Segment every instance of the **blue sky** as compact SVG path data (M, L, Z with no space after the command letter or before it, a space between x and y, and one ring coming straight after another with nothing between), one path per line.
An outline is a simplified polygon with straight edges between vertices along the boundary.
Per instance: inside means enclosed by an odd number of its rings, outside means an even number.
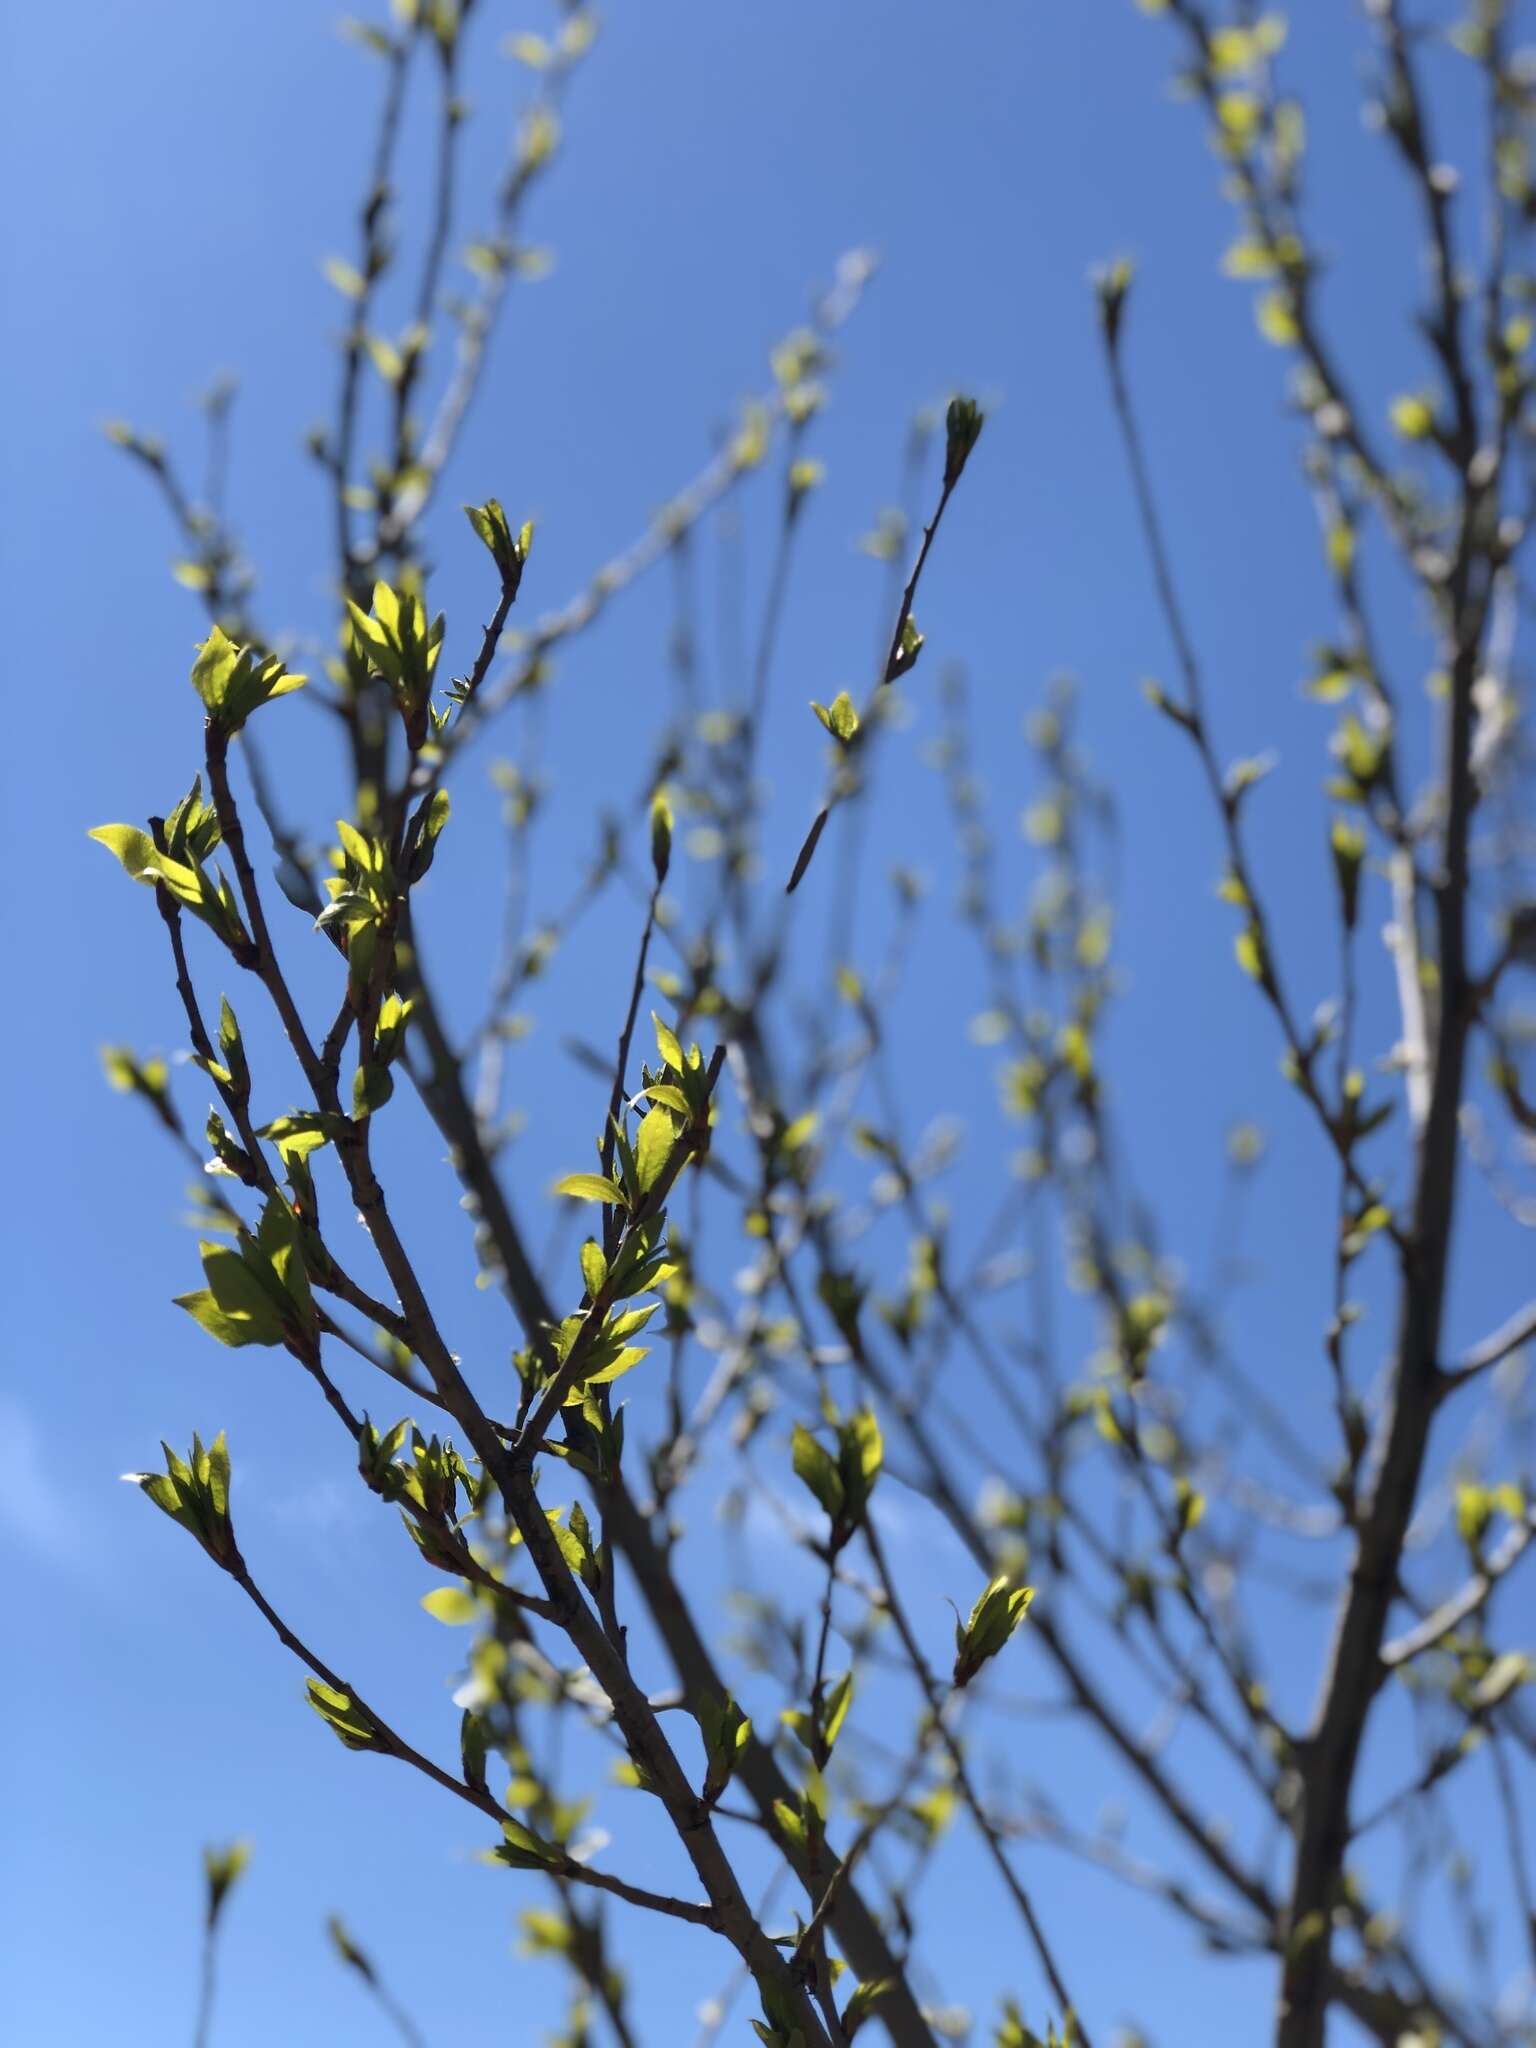
M248 1834L256 1861L230 1912L218 2048L383 2039L320 1938L325 1913L342 1912L436 2043L497 2025L520 2041L559 2015L558 1973L511 1957L515 1881L475 1864L471 1832L433 1789L336 1750L301 1705L298 1675L250 1612L117 1476L196 1428L231 1432L244 1544L280 1606L335 1666L370 1680L424 1745L447 1748L454 1644L414 1606L421 1587L294 1382L266 1354L216 1354L169 1301L193 1282L178 1163L98 1076L102 1041L173 1051L178 1023L152 916L83 832L160 809L190 780L198 740L186 673L200 622L158 507L99 430L120 415L197 455L192 397L223 369L238 371L231 504L261 578L261 613L302 637L324 630L328 508L300 437L331 405L340 310L320 263L345 252L379 79L316 4L159 0L150 8L12 9L2 35L17 93L6 125L4 561L11 616L12 731L4 762L8 954L27 974L3 1012L13 1170L0 1510L12 1563L1 2001L26 2048L157 2042L189 2032L203 1841ZM1253 1116L1272 1134L1253 1230L1255 1372L1309 1425L1323 1413L1324 1240L1317 1141L1282 1098L1269 1023L1233 968L1214 829L1184 752L1142 703L1138 679L1168 668L1107 408L1086 276L1109 253L1139 257L1130 346L1150 446L1230 756L1276 749L1281 769L1254 803L1256 854L1308 1005L1329 990L1321 712L1298 693L1309 644L1333 625L1275 355L1255 335L1247 291L1218 275L1228 225L1197 117L1168 97L1169 40L1125 3L722 7L673 0L614 13L571 98L564 153L531 218L554 272L516 297L433 533L459 670L484 608L484 575L453 505L492 493L540 523L528 601L559 603L691 473L841 250L869 244L884 264L845 340L774 690L770 865L799 839L823 770L805 699L861 683L880 583L852 542L895 491L910 412L959 385L983 396L991 417L923 593L930 650L968 666L997 824L1020 877L1030 770L1019 727L1056 671L1080 678L1085 746L1123 804L1121 923L1128 988L1110 1043L1138 1175L1196 1269L1218 1223L1224 1129ZM1418 263L1403 196L1357 116L1353 10L1299 7L1287 74L1308 100L1334 330L1376 406L1426 373L1407 323ZM985 1157L997 1131L993 1074L964 1038L984 983L949 914L943 800L922 751L938 728L933 693L912 689L913 723L884 750L887 802L868 869L900 859L932 876L924 973L892 1027L900 1051L943 1081L910 1117L956 1111ZM564 665L549 717L555 797L534 888L546 909L564 899L599 797L632 789L663 682L664 592L628 598ZM1135 2016L1182 2048L1260 2037L1264 1974L1200 1964L1156 1916L1059 1863L1036 1863L1067 1958L1095 1982L1101 2025ZM530 1118L514 1167L528 1207L556 1171L584 1162L593 1105L571 1090L559 1028L609 1002L609 950L633 943L621 918L556 966L512 1088ZM935 1882L929 1897L946 1991L987 2016L1000 1987L1035 1988L996 1899ZM668 1927L624 1946L642 2037L682 2039L725 1962ZM467 193L485 191L527 81L492 49L501 31L545 25L488 1L476 30ZM497 829L482 770L430 900L438 944L470 984L489 956L464 878ZM1474 1198L1451 1335L1470 1341L1515 1304L1520 1251ZM431 1146L401 1146L423 1177L419 1241L443 1286L469 1287L470 1247ZM937 1640L970 1574L906 1511L892 1520ZM1027 1740L1063 1745L1043 1768L1088 1817L1120 1789L1094 1749L1030 1722ZM322 827L338 806L336 765L307 743L293 771L294 808ZM1298 1705L1311 1691L1319 1644L1280 1645ZM797 915L824 922L834 861L822 858ZM484 1301L465 1308L472 1343L505 1344ZM1406 604L1392 646L1427 669Z

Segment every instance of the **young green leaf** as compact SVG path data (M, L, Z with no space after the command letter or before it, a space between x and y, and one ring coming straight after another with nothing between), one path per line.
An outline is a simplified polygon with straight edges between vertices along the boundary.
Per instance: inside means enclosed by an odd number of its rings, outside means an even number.
M608 1269L607 1261L601 1248L594 1239L589 1238L583 1243L580 1253L580 1262L583 1279L589 1297L595 1299L602 1288L607 1277Z
M834 1524L841 1518L845 1504L843 1483L837 1466L826 1450L803 1425L795 1424L792 1441L793 1468L796 1475L808 1488Z
M663 1174L671 1158L677 1138L677 1121L668 1109L659 1105L650 1109L640 1125L635 1144L636 1185L641 1195L647 1195Z
M859 1984L849 1999L841 2017L844 2034L851 2041L882 1999L896 1986L893 1978L869 1979Z
M192 683L203 703L210 722L227 737L237 733L252 714L265 703L304 687L307 676L288 672L277 655L260 655L254 647L237 647L216 623L201 646L192 671Z
M193 1536L221 1568L237 1572L243 1569L229 1514L230 1461L223 1431L206 1448L194 1433L190 1459L183 1460L165 1443L166 1473L129 1473L122 1476L138 1486L152 1501Z
M554 1193L577 1199L598 1201L622 1207L627 1206L628 1199L623 1190L611 1179L594 1173L583 1172L565 1176L555 1186Z
M811 699L811 707L826 730L843 745L848 745L860 729L859 715L848 692L842 690L828 706Z
M953 1682L957 1689L967 1685L987 1661L1001 1650L1024 1619L1033 1596L1033 1588L1012 1588L1005 1575L992 1580L977 1600L966 1623L956 1625L956 1654Z
M686 1071L684 1055L680 1042L675 1032L653 1010L652 1017L658 1050L665 1065L674 1072L681 1075Z
M223 1848L209 1847L204 1849L203 1856L206 1886L206 1926L211 1930L216 1925L225 1902L250 1860L250 1844L244 1841L237 1841Z
M541 1869L557 1865L563 1860L561 1851L518 1821L509 1819L502 1823L504 1840L492 1853L495 1859L519 1869Z
M311 1677L307 1681L307 1701L347 1748L357 1751L384 1750L387 1746L378 1728L366 1711L351 1695Z
M897 645L890 658L884 678L885 683L889 684L907 673L914 667L925 642L925 636L917 627L910 613L902 621Z
M493 497L480 506L466 505L464 509L472 528L491 554L502 579L504 589L515 598L531 546L534 523L526 521L514 537L501 502Z
M473 1594L464 1586L436 1588L421 1597L421 1607L434 1618L448 1626L471 1625L480 1615L480 1607Z
M658 887L665 882L670 866L673 825L672 808L664 791L658 790L652 800L650 819L651 855L654 875Z
M705 1694L698 1701L696 1714L703 1737L707 1762L703 1793L707 1805L716 1802L727 1788L741 1753L751 1739L751 1722L728 1694L722 1701Z
M978 439L984 423L984 415L975 399L957 395L949 404L946 411L946 453L944 479L946 488L952 488L959 478Z

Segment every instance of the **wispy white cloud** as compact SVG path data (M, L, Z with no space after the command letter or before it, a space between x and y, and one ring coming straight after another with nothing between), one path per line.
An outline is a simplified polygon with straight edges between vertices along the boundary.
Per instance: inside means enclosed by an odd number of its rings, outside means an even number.
M263 1501L263 1512L275 1522L316 1536L332 1538L355 1532L368 1519L372 1501L353 1476L349 1482L334 1476L319 1477L286 1492L278 1492Z
M35 1419L14 1395L0 1394L0 1444L4 1445L5 1485L0 1490L0 1524L25 1552L74 1574L83 1573L93 1553L92 1519L81 1500L78 1487L60 1482L58 1472L74 1473L77 1469L66 1457L55 1466Z

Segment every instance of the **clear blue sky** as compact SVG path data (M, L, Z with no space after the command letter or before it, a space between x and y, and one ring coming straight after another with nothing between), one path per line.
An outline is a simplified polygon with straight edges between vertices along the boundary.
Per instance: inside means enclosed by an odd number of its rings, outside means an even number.
M195 1279L176 1162L97 1072L103 1040L174 1050L179 1025L151 912L83 835L90 824L162 810L191 777L197 732L185 674L200 622L158 507L98 429L119 414L197 455L191 397L225 368L241 373L231 490L268 619L302 634L323 629L327 505L299 441L332 402L339 307L319 265L346 252L379 77L313 0L159 0L149 7L11 8L6 25L4 575L11 626L5 784L9 1210L0 1513L9 1565L0 2007L17 2048L133 2047L189 2037L204 1840L248 1834L257 1857L229 1918L218 2048L319 2048L385 2038L320 1939L325 1913L343 1912L438 2046L463 2037L530 2040L559 2014L558 1971L511 1958L517 1880L475 1864L473 1832L434 1790L336 1748L301 1704L298 1673L233 1591L116 1476L197 1428L231 1431L244 1548L292 1619L431 1748L448 1748L454 1642L414 1608L421 1585L280 1359L215 1352L169 1301ZM435 533L458 670L483 606L483 577L453 505L494 492L540 523L530 602L558 603L690 473L840 250L872 244L885 264L845 344L768 733L785 849L804 826L821 758L803 701L861 681L877 579L851 542L893 492L912 408L963 385L994 408L921 607L932 650L969 666L999 826L1011 850L1030 781L1020 719L1058 669L1081 678L1087 747L1123 802L1126 1000L1111 1042L1139 1176L1196 1269L1209 1254L1226 1126L1255 1116L1273 1135L1254 1231L1256 1372L1305 1418L1321 1412L1326 1269L1314 1134L1286 1111L1266 1017L1231 965L1230 916L1211 897L1218 847L1187 756L1141 702L1138 679L1168 667L1103 391L1086 275L1107 253L1137 252L1133 371L1230 755L1277 749L1281 774L1255 801L1258 856L1309 1003L1331 973L1320 781L1324 715L1298 695L1308 645L1332 626L1274 354L1255 335L1247 291L1217 273L1228 226L1198 119L1167 96L1170 40L1124 2L736 6L617 6L569 104L566 151L531 217L554 274L516 297ZM1288 71L1308 99L1331 254L1328 318L1377 406L1426 370L1406 325L1418 263L1401 194L1357 118L1354 10L1301 6ZM1268 1978L1191 1959L1182 1931L1038 1852L1027 1866L1102 2023L1139 2016L1155 2041L1212 2048L1262 2036ZM978 965L951 927L942 801L921 753L937 727L932 693L913 689L914 720L883 761L890 812L870 866L901 858L933 876L925 972L895 1030L906 1055L953 1066L912 1119L954 1108L984 1155L996 1137L994 1080L963 1029L983 997ZM550 721L557 804L539 853L540 903L558 904L588 843L594 794L627 795L661 677L666 606L649 590L620 607L563 670ZM531 1117L514 1169L527 1206L556 1170L584 1162L592 1104L571 1098L559 1022L607 992L591 947L553 976L513 1091ZM936 1882L928 1896L946 1989L986 2020L1003 1985L1036 1986L996 1898ZM665 1926L623 1946L643 2039L683 2041L724 1960ZM464 189L484 191L526 80L491 50L499 32L544 24L486 0L469 79L478 114ZM1452 1334L1473 1338L1525 1293L1509 1240L1480 1212ZM1121 1790L1107 1764L1046 1722L1021 1724L1043 1771L1086 1822ZM444 1176L424 1241L442 1286L468 1286L469 1249ZM971 1580L909 1531L932 1628ZM431 903L444 956L482 957L448 866ZM297 805L323 826L341 787L317 745L296 774ZM1297 1703L1311 1691L1319 1644L1286 1645ZM485 1304L466 1312L474 1343L499 1342ZM826 917L824 860L802 914Z

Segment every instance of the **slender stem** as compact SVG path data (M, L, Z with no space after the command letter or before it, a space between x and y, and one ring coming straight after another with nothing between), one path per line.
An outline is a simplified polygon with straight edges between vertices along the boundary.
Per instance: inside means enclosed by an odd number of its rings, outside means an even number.
M1536 1300L1526 1304L1489 1336L1462 1357L1445 1375L1444 1393L1456 1391L1475 1378L1497 1366L1519 1349L1536 1339Z
M1180 719L1195 747L1221 823L1229 864L1253 933L1255 976L1277 1019L1291 1063L1294 1082L1311 1105L1353 1188L1366 1200L1376 1195L1351 1156L1349 1144L1322 1094L1315 1072L1315 1045L1303 1035L1284 987L1269 923L1253 877L1239 820L1239 795L1226 786L1207 723L1200 666L1173 579L1166 541L1122 364L1119 343L1105 332L1105 353L1114 408L1131 475L1136 504L1162 613L1174 648L1187 696Z
M201 1951L198 2004L194 2033L194 2048L209 2048L216 1987L217 1923L210 1917L205 1924Z
M241 1564L230 1572L280 1640L328 1689L346 1695L372 1726L381 1752L407 1764L499 1824L506 1818L505 1810L489 1792L475 1789L418 1752L390 1727L349 1683L323 1663L285 1623ZM717 1927L716 1913L710 1905L681 1900L641 1887L563 1855L549 1867L566 1880L595 1888L652 1911L709 1928Z
M850 739L840 745L837 775L800 848L785 887L785 896L794 894L809 867L835 805L855 787L854 764L868 748L886 687L895 679L904 634L926 563L960 472L946 473L933 516L925 530L912 570L902 592L889 649L872 694L860 714L860 723Z
M464 1090L462 1070L440 1019L431 987L417 966L410 989L433 1062L433 1073L417 1082L425 1104L449 1146L456 1169L494 1245L525 1340L537 1348L557 1318L527 1252L512 1207L480 1135ZM629 1564L652 1621L688 1696L724 1697L729 1688L678 1587L668 1556L621 1474L616 1471L602 1488L604 1532ZM840 1890L831 1921L840 1945L861 1979L888 1978L895 1987L882 2005L882 2018L897 2048L935 2048L935 2038L885 1932L854 1886ZM764 1825L770 1824L775 1804L794 1794L770 1747L753 1735L737 1768Z
M625 1098L625 1084L633 1035L644 985L645 973L660 892L659 882L652 891L637 957L628 1008L618 1043L614 1075L603 1132L599 1171L606 1177L612 1173L619 1122ZM619 1219L615 1216L611 1220L616 1230ZM610 1255L614 1247L611 1243L606 1247Z
M879 687L892 682L900 653L903 634L909 620L922 574L957 479L946 475L932 519L925 528L913 568L903 591L883 668L876 680Z
M952 1769L956 1785L989 1854L1021 1916L1062 2015L1074 2017L1082 2048L1093 2048L1079 2007L1069 1994L1050 1945L1028 1894L1016 1874L997 1830L974 1789L961 1746L944 1718L945 1698L913 1632L896 1590L873 1519L866 1518L863 1531L885 1603L928 1704L934 1736L944 1749Z
M1517 1563L1536 1538L1536 1505L1512 1525L1481 1567L1459 1589L1416 1626L1381 1646L1382 1667L1392 1672L1441 1643L1485 1606L1496 1585Z
M540 1451L549 1430L569 1394L581 1383L591 1351L617 1296L618 1272L616 1268L593 1298L566 1356L542 1393L513 1453L518 1469L527 1470ZM626 1218L626 1235L660 1214L675 1182L691 1159L707 1144L709 1102L724 1062L726 1047L718 1046L706 1071L704 1099L691 1125L677 1134L669 1159L646 1196Z

